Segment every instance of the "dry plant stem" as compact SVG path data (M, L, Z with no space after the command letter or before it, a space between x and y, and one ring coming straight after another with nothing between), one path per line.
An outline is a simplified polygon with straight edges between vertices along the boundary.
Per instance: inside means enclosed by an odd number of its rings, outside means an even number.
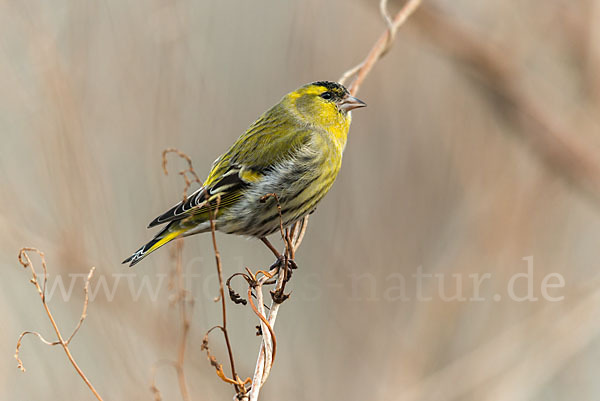
M289 251L290 258L293 260L295 259L295 250L292 239L293 237L293 233L291 229L289 235L286 236L286 240L288 244L287 244ZM297 227L294 224L293 228Z
M358 65L353 67L341 76L339 82L343 84L350 77L356 75L355 79L350 86L349 91L352 95L356 94L364 80L378 60L388 51L394 39L398 29L419 6L422 0L409 0L392 19L387 12L387 0L381 0L380 5L380 10L388 28L379 38L375 43L364 60Z
M185 354L190 327L190 318L188 308L188 294L185 288L183 280L182 255L183 251L183 242L180 238L175 245L175 269L174 273L175 291L175 298L174 303L178 304L182 328L181 337L179 342L176 361L166 360L162 360L154 364L152 371L151 389L154 394L157 401L162 399L161 394L156 384L156 370L160 364L167 364L171 366L176 370L180 392L183 400L187 401L191 400L186 382L184 366ZM185 201L187 197L187 191L194 181L202 186L202 184L193 167L191 158L186 154L175 148L168 148L163 151L162 156L162 167L165 175L168 175L167 164L167 154L174 153L187 162L188 168L183 170L179 171L185 182L185 186L183 192L183 200ZM191 180L188 175L192 177Z
M226 382L234 384L237 390L244 387L236 373L234 358L227 328L227 318L222 269L222 264L216 241L216 228L214 220L218 212L220 197L216 199L216 207L213 212L210 202L207 202L209 213L212 239L219 281L219 296L216 301L220 300L222 309L222 325L217 327L221 329L226 343L232 375L232 379L228 379L218 368L217 370L218 375ZM185 184L183 192L183 200L187 200L187 191L194 181L203 187L203 184L196 173L193 167L191 158L183 152L175 148L168 148L163 151L162 158L163 171L167 176L167 153L174 153L187 162L188 168L180 171L179 174L184 178ZM182 318L184 322L184 336L180 345L178 356L178 361L175 366L177 370L182 396L185 400L189 399L183 373L183 363L185 351L185 344L190 324L184 309L182 307ZM205 337L207 339L208 335L212 330L211 328ZM157 391L155 394L161 394Z
M262 316L261 319L262 339L255 370L249 395L249 400L254 401L258 400L260 389L266 380L268 375L267 372L268 369L267 364L272 365L273 360L271 351L272 349L272 344L270 335L273 329L275 321L271 317L273 309L278 309L278 304L272 303L269 318L266 324L264 322L264 316L265 314L262 290L262 286L264 283L264 277L259 280L257 287L256 285L257 302L260 308L259 312ZM282 280L282 275L278 275L278 282Z
M260 312L252 300L252 288L253 287L249 286L248 291L248 302L250 303L251 307L255 313L261 321L262 330L266 330L269 332L272 351L271 362L273 362L275 358L276 352L276 337L274 331L272 327L267 320L265 316L264 306L262 293L262 285L270 277L266 276L261 278L257 286L257 290L261 292L257 295L257 299L260 304Z
M277 316L278 309L281 304L272 302L268 319L264 319L265 313L264 302L263 298L262 287L267 278L263 277L259 280L255 289L257 296L257 302L259 306L259 311L254 311L259 313L261 317L262 339L261 345L252 382L252 385L249 396L250 401L257 401L262 386L266 381L268 377L274 360L275 340L273 333L273 329ZM277 285L278 289L282 285L284 278L282 274L278 275Z
M95 267L92 267L89 272L85 282L84 289L84 300L82 312L79 320L75 328L65 343L68 346L81 327L84 321L87 316L87 310L89 302L89 284L92 277L95 271Z
M300 223L300 229L297 237L293 243L293 251L296 252L303 240L307 229L309 217L309 215L306 215L302 221Z
M221 259L216 240L216 228L214 219L218 212L220 197L217 200L217 205L214 213L210 206L210 202L208 203L210 220L211 234L219 283L219 295L222 311L222 323L221 330L225 340L228 353L232 377L234 381L238 382L238 376L235 367L233 352L227 330L227 320L226 303L224 289L224 285ZM236 387L240 387L237 384Z
M183 192L183 201L187 200L187 192L191 185L195 182L202 186L203 184L196 173L193 167L191 158L183 152L175 148L168 148L163 150L162 157L162 165L164 174L168 176L167 163L167 155L170 153L174 153L187 162L188 168L183 170L179 171L179 173L183 178L185 182L185 186Z
M273 329L275 325L279 308L281 304L272 300L268 317L266 317L262 287L269 277L265 275L259 279L255 288L257 299L258 311L261 316L262 339L261 344L250 391L248 398L251 401L257 401L262 386L266 381L270 373L274 359L276 346L275 338ZM308 214L304 219L294 224L287 236L286 242L289 242L288 254L297 251L301 244L305 234L308 220ZM285 276L281 273L277 275L276 291L282 290L284 284ZM280 272L285 271L285 268L279 270Z
M35 248L22 248L19 252L19 261L24 268L30 267L32 273L32 277L31 281L36 287L46 313L57 336L58 341L54 342L48 342L38 332L26 332L22 333L18 340L16 348L15 357L19 364L19 368L24 371L23 363L19 358L19 351L23 337L28 334L34 334L47 345L61 345L70 362L79 375L97 399L102 401L102 397L98 393L94 387L76 362L70 351L68 345L80 328L86 316L89 299L88 295L89 287L89 283L93 275L95 268L91 268L86 280L84 288L85 296L83 310L78 323L73 332L66 341L64 339L52 314L46 301L47 268L44 253ZM44 277L43 286L40 286L34 266L26 252L36 252L40 256L43 270Z

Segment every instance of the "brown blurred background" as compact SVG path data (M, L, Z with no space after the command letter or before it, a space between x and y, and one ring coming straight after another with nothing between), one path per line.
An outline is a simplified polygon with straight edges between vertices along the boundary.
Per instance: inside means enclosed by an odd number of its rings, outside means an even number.
M266 400L597 400L600 394L597 372L600 364L600 281L597 273L600 199L598 187L600 78L600 1L592 0L503 1L431 0L400 30L392 50L375 68L358 94L370 107L355 112L342 173L311 221L292 283L292 299L283 304L277 324L278 358L261 396ZM54 338L36 292L16 258L20 246L36 246L47 253L51 287L59 277L68 288L74 278L72 295L65 303L57 286L49 302L63 331L69 334L81 311L83 275L93 265L98 269L91 287L100 288L89 307L88 318L71 346L75 358L106 400L151 400L150 371L155 360L174 357L181 325L175 308L169 306L168 274L172 267L166 247L131 270L119 263L152 235L145 224L180 198L181 180L174 174L163 176L159 155L164 148L177 147L190 155L201 175L247 126L285 93L313 80L334 80L363 57L384 28L377 1L116 1L0 1L0 262L3 268L0 289L0 400L93 399L60 350L26 337L21 355L28 372L20 373L12 356L19 332L32 328ZM196 299L185 368L193 400L232 399L232 389L218 380L199 346L205 331L220 320L214 264L209 236L186 238L183 258L188 287ZM233 343L240 375L251 376L259 343L250 309L229 304ZM247 266L257 269L272 262L269 252L255 240L217 235L227 276ZM513 275L526 272L529 256L533 256L532 288L538 300L518 302L506 294ZM180 400L175 372L165 367L158 372L157 383L165 400ZM559 273L565 284L548 292L564 300L552 303L539 292L546 274ZM438 275L424 280L423 292L431 300L418 299L414 274ZM457 277L466 300L445 300L438 286L442 281L447 296L455 293ZM488 275L475 302L470 274ZM221 363L227 360L218 335L211 344ZM145 281L158 292L133 294ZM527 293L526 279L518 279L515 293ZM402 3L389 2L394 12Z

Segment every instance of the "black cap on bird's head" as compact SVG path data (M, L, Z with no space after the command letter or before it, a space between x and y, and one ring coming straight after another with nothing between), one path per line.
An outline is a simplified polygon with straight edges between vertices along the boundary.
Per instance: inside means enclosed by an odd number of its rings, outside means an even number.
M308 85L322 87L326 89L320 96L327 100L331 100L336 103L341 111L347 112L356 108L366 107L366 104L360 100L350 95L350 94L346 87L339 83L330 81L317 81Z
M335 96L339 99L341 99L346 96L349 96L350 94L346 87L336 82L328 81L318 81L310 84L310 85L319 86L325 88Z

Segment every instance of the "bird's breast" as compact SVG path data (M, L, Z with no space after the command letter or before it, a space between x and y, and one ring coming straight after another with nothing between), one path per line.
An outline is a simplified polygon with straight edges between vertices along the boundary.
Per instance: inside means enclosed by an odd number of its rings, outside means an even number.
M326 139L317 137L307 146L302 149L293 157L274 166L260 180L246 189L239 202L232 206L220 229L223 231L245 235L262 236L270 234L278 230L280 220L277 199L281 208L281 217L285 227L312 211L333 185L341 166L342 149L336 146ZM278 198L272 197L262 200L266 194L276 194Z

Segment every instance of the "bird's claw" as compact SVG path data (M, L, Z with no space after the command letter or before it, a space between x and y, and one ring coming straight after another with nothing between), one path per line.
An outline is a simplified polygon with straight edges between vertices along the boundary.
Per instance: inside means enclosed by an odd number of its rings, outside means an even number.
M283 263L284 265L285 256L281 255L282 256L278 257L276 261L269 267L269 271L270 271L276 268L282 267ZM288 269L296 270L298 267L294 259L287 259L287 265Z
M272 291L270 291L272 298L274 302L280 304L282 303L290 297L290 293L286 294L284 292L284 288L280 288L280 289Z

